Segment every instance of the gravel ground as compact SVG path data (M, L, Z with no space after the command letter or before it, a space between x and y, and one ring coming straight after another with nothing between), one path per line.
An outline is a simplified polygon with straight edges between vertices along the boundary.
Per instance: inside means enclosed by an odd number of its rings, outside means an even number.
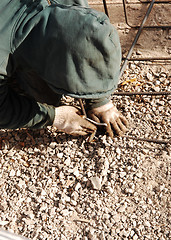
M22 129L17 131L5 130L0 130L0 227L35 240L41 239L82 240L115 240L129 239L138 240L145 239L156 240L166 240L171 239L169 210L170 206L170 144L159 144L129 139L125 137L115 137L113 140L99 132L90 144L84 137L75 138L57 132L52 127L42 130L28 130ZM146 138L169 139L171 131L170 122L170 96L113 96L113 101L116 105L130 121L130 129L126 135ZM122 91L170 91L170 79L169 72L164 65L151 65L144 62L130 63L117 90ZM66 103L76 104L72 98L65 98Z

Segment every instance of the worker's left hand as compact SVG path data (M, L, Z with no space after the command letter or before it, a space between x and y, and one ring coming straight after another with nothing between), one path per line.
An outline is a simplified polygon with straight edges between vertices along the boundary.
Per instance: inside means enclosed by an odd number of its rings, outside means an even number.
M117 109L113 104L111 101L110 102L104 105L93 109L88 111L88 117L97 122L103 122L107 124L106 130L110 137L113 138L114 133L115 133L120 136L122 136L127 130L128 125L128 121L126 119Z
M74 107L70 106L60 106L55 108L55 116L53 124L54 128L55 127L59 130L71 135L76 136L82 135L83 136L85 135L94 133L96 130L96 126L91 123L84 118L80 116L80 113L78 109Z

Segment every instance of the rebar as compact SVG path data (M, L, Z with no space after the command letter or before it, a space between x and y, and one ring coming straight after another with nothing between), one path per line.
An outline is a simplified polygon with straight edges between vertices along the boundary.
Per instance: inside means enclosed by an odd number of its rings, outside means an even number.
M125 70L130 57L131 57L134 47L137 42L139 38L145 23L147 20L150 13L155 2L155 0L152 0L151 3L148 8L144 18L140 26L133 42L131 46L124 62L121 68L119 77L120 79L122 75ZM124 1L126 0L122 0Z
M145 95L150 96L148 95L152 96L163 95L167 95L165 96L171 95L171 91L165 91L161 92L115 92L111 95L129 96L138 95Z

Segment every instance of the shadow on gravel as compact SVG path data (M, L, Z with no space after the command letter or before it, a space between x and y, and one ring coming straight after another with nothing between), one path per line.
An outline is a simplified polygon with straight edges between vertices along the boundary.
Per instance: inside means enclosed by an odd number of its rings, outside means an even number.
M88 143L88 136L81 136L77 137L71 136L61 132L57 132L52 129L53 130L46 128L45 129L33 130L29 129L7 130L0 130L0 150L13 148L17 150L22 149L27 149L31 147L33 148L35 147L39 149L41 149L43 145L45 147L49 146L54 141L57 145L64 144L64 145L71 141L72 141L77 144L78 148L79 148L83 143L85 148L88 148L88 146L97 144L105 148L105 144L103 144L103 139L102 139L104 132L100 131L97 131L95 139L90 143L89 141Z

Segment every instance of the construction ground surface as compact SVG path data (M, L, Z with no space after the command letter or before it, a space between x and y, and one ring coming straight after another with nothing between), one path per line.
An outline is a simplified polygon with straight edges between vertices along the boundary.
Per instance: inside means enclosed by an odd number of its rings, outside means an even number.
M126 240L130 239L137 240L171 240L171 225L170 206L171 202L170 181L171 147L170 143L171 129L171 95L144 95L122 96L112 95L112 101L130 122L129 130L124 137L116 137L112 139L99 132L90 144L85 137L73 138L50 127L42 130L0 130L0 227L34 240ZM171 91L171 60L149 61L129 61L116 92L124 91L131 92L138 91L153 92L166 92ZM171 58L171 29L150 28L143 30L131 56L135 58ZM124 16L122 0L107 1L110 20L117 29L120 37L123 55L125 57L138 30L127 25ZM146 24L158 26L165 25L171 25L171 4L155 4L155 5ZM148 6L139 1L129 0L127 4L128 17L130 25L140 25ZM91 7L104 12L102 1L91 0L89 2ZM64 97L65 104L78 105L76 100L68 97Z

